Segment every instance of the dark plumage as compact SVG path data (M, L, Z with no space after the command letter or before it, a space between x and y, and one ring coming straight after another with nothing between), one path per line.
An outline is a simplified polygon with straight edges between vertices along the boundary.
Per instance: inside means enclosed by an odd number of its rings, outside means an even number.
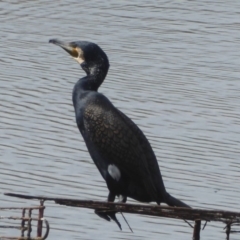
M66 43L54 39L49 41L60 46L78 61L87 75L79 80L74 87L72 97L75 110L77 125L83 137L89 152L94 162L107 184L109 191L108 201L114 201L116 196L122 196L122 201L126 202L127 196L142 202L155 202L159 204L163 202L171 206L186 207L190 207L167 193L160 172L156 157L149 142L143 133L134 122L119 110L102 94L97 92L107 74L109 66L108 58L102 49L97 45L93 43L80 41L76 42ZM109 217L116 221L115 214L99 214L109 221Z

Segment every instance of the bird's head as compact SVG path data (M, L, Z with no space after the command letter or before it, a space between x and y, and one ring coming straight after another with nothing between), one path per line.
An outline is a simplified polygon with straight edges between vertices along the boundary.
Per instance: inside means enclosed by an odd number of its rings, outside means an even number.
M107 73L109 66L109 62L107 56L103 50L96 44L91 42L84 41L80 41L70 42L69 43L65 42L55 39L50 39L49 42L59 46L65 50L67 52L80 64L82 68L87 74L88 75L95 75L103 71L107 74Z

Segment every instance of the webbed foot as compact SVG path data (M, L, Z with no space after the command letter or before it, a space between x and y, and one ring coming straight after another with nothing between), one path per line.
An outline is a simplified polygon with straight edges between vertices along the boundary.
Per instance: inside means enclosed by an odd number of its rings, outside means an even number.
M118 212L103 212L100 210L95 210L95 214L96 214L100 217L108 221L109 221L113 220L118 226L120 230L122 230L121 225L117 218L116 217L116 213Z

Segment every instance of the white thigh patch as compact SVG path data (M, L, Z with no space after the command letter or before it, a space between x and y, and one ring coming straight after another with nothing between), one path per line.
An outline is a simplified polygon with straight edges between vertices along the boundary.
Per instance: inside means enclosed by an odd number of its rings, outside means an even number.
M110 164L108 167L108 172L113 179L117 181L119 181L121 176L120 170L113 164Z

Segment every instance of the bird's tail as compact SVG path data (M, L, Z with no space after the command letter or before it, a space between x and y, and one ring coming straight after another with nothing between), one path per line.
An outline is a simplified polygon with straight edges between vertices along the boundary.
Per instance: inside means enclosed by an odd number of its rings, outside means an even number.
M168 193L166 193L165 203L169 205L169 206L178 207L182 207L191 208L191 207L180 200L176 198L175 198Z

